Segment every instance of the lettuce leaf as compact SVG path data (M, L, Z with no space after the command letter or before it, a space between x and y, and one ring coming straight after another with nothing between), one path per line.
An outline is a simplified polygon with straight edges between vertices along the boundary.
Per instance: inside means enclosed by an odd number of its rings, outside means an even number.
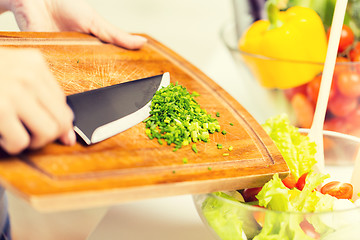
M272 179L263 186L261 191L258 193L256 197L259 201L259 206L262 206L266 208L278 211L288 211L291 206L290 204L289 206L290 200L290 189L287 188L282 182L278 175L279 174L275 174Z
M253 237L259 233L260 227L255 220L251 212L247 209L245 204L243 205L232 197L226 194L221 192L213 193L219 197L214 196L210 196L206 198L202 205L202 209L204 216L211 227L222 240L231 240L235 239L242 240L246 240L249 236Z
M319 210L324 211L331 210L334 204L326 204L324 195L313 190L330 176L317 173L310 172L307 177L307 180L302 191L295 188L293 189L288 189L282 182L277 173L275 174L271 180L265 184L256 197L259 201L259 205L273 210L266 213L264 226L259 235L258 234L253 240L274 239L312 239L305 234L301 227L300 223L304 220L303 215L294 213L295 212L313 212ZM315 229L323 232L329 229L322 223L320 219L311 219ZM294 212L291 214L288 212Z
M320 198L314 189L321 184L330 176L319 173L310 172L307 176L306 182L302 191L295 188L289 189L284 185L278 175L279 174L275 174L272 179L263 186L261 191L255 196L259 201L259 206L278 211L305 212L314 212L317 208L319 209L318 203ZM320 207L322 211L331 210L333 206L329 206L328 210L323 203Z
M205 217L210 225L220 237L222 240L235 239L244 239L244 233L248 239L261 240L309 240L314 238L308 237L300 225L304 222L313 225L315 230L319 232L330 232L331 230L320 218L304 219L303 212L332 211L334 199L313 190L330 176L319 173L312 172L312 168L316 162L315 157L316 148L314 143L309 141L308 137L299 133L297 127L291 126L287 115L278 115L267 120L263 125L265 130L273 140L289 166L292 175L298 178L303 174L308 172L306 183L302 191L295 188L288 189L276 173L272 179L263 186L261 191L257 194L258 204L274 211L266 211L264 222L258 224L247 208L246 204L241 203L233 204L234 198L223 193L216 193L227 199L225 200L215 197L208 197L203 204L202 209Z
M306 182L303 189L298 195L298 196L291 201L291 203L293 207L296 211L307 212L314 212L318 203L320 199L320 196L314 191L316 187L323 183L325 179L329 178L330 176L329 174L325 175L321 173L317 173L311 172L307 175L306 180ZM332 205L331 207L330 205L328 209L325 209L325 205L322 210L330 210L332 209Z
M316 146L314 142L310 142L309 137L305 135L300 134L297 128L291 125L288 116L285 114L281 114L270 118L262 125L265 130L272 139L278 148L287 164L289 168L292 175L297 179L303 174L312 170L313 167L316 162L315 157L316 150Z

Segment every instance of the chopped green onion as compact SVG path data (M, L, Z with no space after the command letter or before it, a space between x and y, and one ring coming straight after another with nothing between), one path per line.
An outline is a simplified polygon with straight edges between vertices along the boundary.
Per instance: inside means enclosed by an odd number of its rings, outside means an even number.
M224 135L226 135L228 133L224 130L223 129L221 133Z
M223 156L229 156L229 153L223 153Z
M217 146L218 149L222 149L223 147L223 145L218 143Z
M229 146L228 150L231 151L233 150L233 146Z
M194 98L200 95L194 91L191 95L184 86L182 86L177 83L175 85L171 83L169 86L162 88L156 92L152 100L151 105L150 117L145 120L144 121L146 129L146 135L151 139L157 138L160 145L164 140L169 145L174 144L174 151L193 142L195 143L200 141L207 142L210 140L209 133L220 132L220 126L217 120L208 114L206 110L201 108ZM159 141L161 138L163 141Z
M234 126L234 124L230 122L230 125L233 126Z
M188 163L188 159L187 158L183 158L183 163L186 164Z
M210 167L208 167L208 170L211 171L213 169Z
M191 148L192 148L192 149L195 153L199 153L198 152L196 145L197 144L193 144Z
M220 113L218 112L216 112L216 117L220 117Z

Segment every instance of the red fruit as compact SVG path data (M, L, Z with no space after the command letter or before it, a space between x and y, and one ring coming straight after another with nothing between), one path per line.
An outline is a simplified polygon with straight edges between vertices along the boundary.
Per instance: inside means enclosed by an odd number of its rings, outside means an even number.
M300 223L301 230L302 229L307 236L313 239L320 239L321 237L321 236L316 230L312 224L310 223L305 219Z
M338 117L345 117L357 108L358 104L357 98L353 98L345 96L339 93L332 97L333 98L329 99L328 106L328 110L334 115Z
M327 119L324 124L324 129L327 130L334 131L347 134L351 128L351 125L347 122L345 118L341 117L334 117L330 119Z
M250 202L257 201L256 195L261 191L262 187L257 187L259 188L252 188L244 189L242 193L243 199L244 197L245 202Z
M357 72L353 71L341 71L337 76L337 86L340 92L344 95L350 97L359 97L360 95L360 76Z
M310 128L312 123L314 112L315 110L313 105L305 95L298 93L292 98L291 103L293 109L298 123L299 127L308 128Z
M359 126L360 128L360 106L358 106L355 110L350 113L346 118L346 120L349 124L358 128Z
M284 92L285 95L288 100L291 101L291 100L295 94L300 93L306 95L307 84L304 84L293 88L285 89Z
M342 183L337 181L333 181L324 185L321 189L321 193L326 194L328 194L339 199L351 199L353 194L353 186L349 183Z
M340 41L338 51L338 53L342 53L344 51L353 44L355 37L353 32L349 26L345 25L343 25L341 33ZM330 29L329 27L327 34L327 38L329 41Z
M360 61L360 42L357 42L353 48L349 53L350 60L354 62Z
M291 174L290 173L287 177L282 180L283 183L286 187L290 189L294 188L297 182L296 178Z
M351 67L351 65L349 59L344 57L337 57L336 62L335 68L334 71L334 75L335 77L340 73L344 71L348 71Z
M308 97L315 107L316 105L318 96L321 83L321 81L322 75L317 75L314 79L307 84L307 88L306 91ZM330 92L329 99L331 99L336 93L336 85L333 80Z
M304 187L306 182L306 178L308 174L309 173L304 173L298 180L296 184L296 188L300 190L303 190Z

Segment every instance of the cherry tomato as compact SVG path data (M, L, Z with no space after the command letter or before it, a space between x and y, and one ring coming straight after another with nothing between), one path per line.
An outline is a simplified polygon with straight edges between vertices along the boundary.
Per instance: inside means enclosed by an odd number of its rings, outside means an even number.
M291 189L295 187L297 181L295 177L291 174L290 173L287 177L282 180L283 184L288 188Z
M360 106L358 106L355 110L350 113L346 118L346 121L351 125L355 127L360 127Z
M316 76L307 84L307 87L306 92L308 97L315 107L316 105L320 87L322 75L321 74ZM331 99L336 93L336 84L334 84L334 81L333 81L330 92L329 99Z
M340 92L344 95L350 97L359 97L360 95L360 74L354 71L343 71L337 74L337 86Z
M291 103L294 113L296 117L298 126L301 127L306 128L310 128L312 123L314 113L315 109L313 105L310 101L305 95L298 93L292 98Z
M337 63L345 62L349 62L349 59L345 57L337 57L336 60Z
M350 50L349 54L350 60L355 62L360 61L360 42L357 42L353 48L353 49Z
M339 199L351 199L353 194L353 186L349 183L342 183L338 181L333 181L324 185L321 189L321 193L326 194L328 194Z
M355 37L353 32L349 26L345 25L343 25L341 33L340 41L338 51L338 53L342 53L344 51L353 44ZM327 38L329 41L330 31L330 27L327 32Z
M350 135L355 136L360 138L360 128L358 127L353 126L353 127L349 132Z
M342 57L337 57L336 59L336 63L334 71L334 75L336 79L336 76L340 73L344 71L346 71L350 69L351 64L350 63L349 65L350 61L348 58Z
M321 82L322 75L316 75L307 85L307 91L306 89L307 95L310 100L314 105L315 107L317 100L319 91Z
M328 106L328 110L334 115L338 117L342 117L346 116L356 109L358 105L358 103L357 98L353 98L345 96L339 93L335 95L335 96L330 99L329 98Z
M306 182L306 178L308 174L309 173L303 173L305 174L301 175L296 184L296 188L300 190L303 190L304 187Z
M327 130L334 131L346 134L350 134L350 132L352 129L353 128L351 123L344 117L334 117L330 119L327 119L324 123L324 129Z
M257 201L256 195L261 191L262 187L257 187L259 188L252 188L244 189L242 193L243 199L244 197L245 202L250 202Z
M304 84L293 88L285 89L284 92L285 95L288 100L291 101L291 100L295 94L300 93L306 95L307 84Z

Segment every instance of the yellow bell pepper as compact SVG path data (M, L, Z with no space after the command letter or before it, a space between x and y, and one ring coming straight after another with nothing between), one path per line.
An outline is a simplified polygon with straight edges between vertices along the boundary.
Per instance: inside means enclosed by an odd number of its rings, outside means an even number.
M311 81L314 76L322 71L327 49L327 44L326 33L321 19L317 13L310 8L302 7L298 6L292 7L285 11L280 11L272 1L269 1L268 12L269 20L261 20L257 21L250 26L240 39L238 47L242 54L244 60L247 65L256 78L260 81L261 85L267 88L276 88L283 89L295 87Z

